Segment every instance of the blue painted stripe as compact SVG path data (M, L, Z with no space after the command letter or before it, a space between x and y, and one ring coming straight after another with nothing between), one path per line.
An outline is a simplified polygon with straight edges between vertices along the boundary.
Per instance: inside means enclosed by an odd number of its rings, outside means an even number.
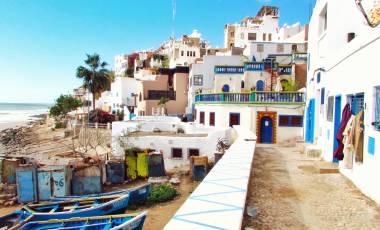
M236 189L238 191L246 191L246 189L241 189L241 188L229 185L222 184L213 182L210 182L206 180L207 181L203 180L205 181L202 181L202 183L205 183L217 185L230 188Z
M227 229L211 225L202 223L200 222L189 220L179 218L175 217L173 217L173 219L189 223L202 226L205 227L207 227L213 229L223 230L227 230Z
M241 193L245 191L229 191L227 192L221 192L211 193L200 195L192 196L193 198L202 197L210 196L215 195L227 194L232 193Z
M242 209L238 208L231 208L229 209L219 209L203 211L196 212L184 214L175 215L173 218L183 217L188 216L192 216L206 214L213 213L224 212L235 211L239 211Z
M189 199L199 201L210 203L215 204L222 205L227 207L231 207L237 209L243 209L243 207L241 207L233 205L220 202L207 200L205 199L196 198L192 197L187 198Z

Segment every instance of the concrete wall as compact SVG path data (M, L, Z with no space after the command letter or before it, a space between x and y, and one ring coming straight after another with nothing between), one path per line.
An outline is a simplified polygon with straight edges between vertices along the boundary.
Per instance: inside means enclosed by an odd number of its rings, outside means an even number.
M380 140L380 132L375 130L371 123L375 120L375 103L374 86L380 86L380 80L376 66L378 65L378 50L380 50L380 33L379 28L372 28L364 23L364 17L357 8L354 1L334 0L335 1L319 0L315 6L310 24L309 43L309 49L310 57L308 73L307 98L316 100L317 110L315 121L315 142L322 150L323 158L328 161L333 161L334 123L326 120L327 106L327 98L331 96L342 95L342 110L347 102L348 95L358 93L364 93L365 108L364 113L364 148L363 163L354 163L353 169L347 169L341 168L341 172L354 182L362 192L380 203L380 189L377 177L380 173L380 156L379 152ZM321 20L320 16L327 5L328 18L327 29L321 33ZM375 155L368 153L368 141L369 137L375 138ZM325 87L325 104L321 106L320 91ZM347 34L351 32L355 32L356 36L351 42L347 42ZM322 68L320 82L317 81L318 68ZM372 4L372 1L363 1L364 5ZM351 23L347 23L348 17Z

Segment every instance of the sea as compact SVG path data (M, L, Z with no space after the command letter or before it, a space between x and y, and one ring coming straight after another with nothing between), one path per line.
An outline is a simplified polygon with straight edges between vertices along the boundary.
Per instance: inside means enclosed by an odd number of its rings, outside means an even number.
M30 121L37 119L36 115L47 114L49 109L52 105L51 104L33 103L0 103L0 130L6 128L10 128L14 126L22 124L26 124Z

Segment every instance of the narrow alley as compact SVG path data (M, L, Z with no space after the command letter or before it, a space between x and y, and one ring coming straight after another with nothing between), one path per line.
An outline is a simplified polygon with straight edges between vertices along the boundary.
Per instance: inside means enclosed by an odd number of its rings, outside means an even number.
M301 153L296 147L284 147L264 145L259 145L256 149L254 160L254 164L249 187L249 194L247 198L247 206L257 211L256 217L252 217L246 216L243 225L245 228L262 229L373 229L380 229L380 207L360 192L352 183L339 173L327 174L320 174L315 167L319 160L318 158L310 158Z

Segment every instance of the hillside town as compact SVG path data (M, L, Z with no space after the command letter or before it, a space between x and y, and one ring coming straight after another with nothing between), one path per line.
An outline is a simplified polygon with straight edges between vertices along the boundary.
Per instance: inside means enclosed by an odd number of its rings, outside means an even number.
M316 0L308 25L296 22L280 25L280 7L265 5L256 12L238 22L224 22L224 48L215 47L196 29L180 37L171 37L154 48L115 55L112 70L107 71L98 54L88 54L84 65L77 68L77 77L84 81L71 94L61 96L47 117L42 117L31 126L3 131L0 137L4 150L0 162L0 220L0 229L292 229L380 229L380 185L376 177L380 174L380 79L376 70L377 56L380 46L380 2L371 0ZM70 104L70 108L59 105L59 101Z

